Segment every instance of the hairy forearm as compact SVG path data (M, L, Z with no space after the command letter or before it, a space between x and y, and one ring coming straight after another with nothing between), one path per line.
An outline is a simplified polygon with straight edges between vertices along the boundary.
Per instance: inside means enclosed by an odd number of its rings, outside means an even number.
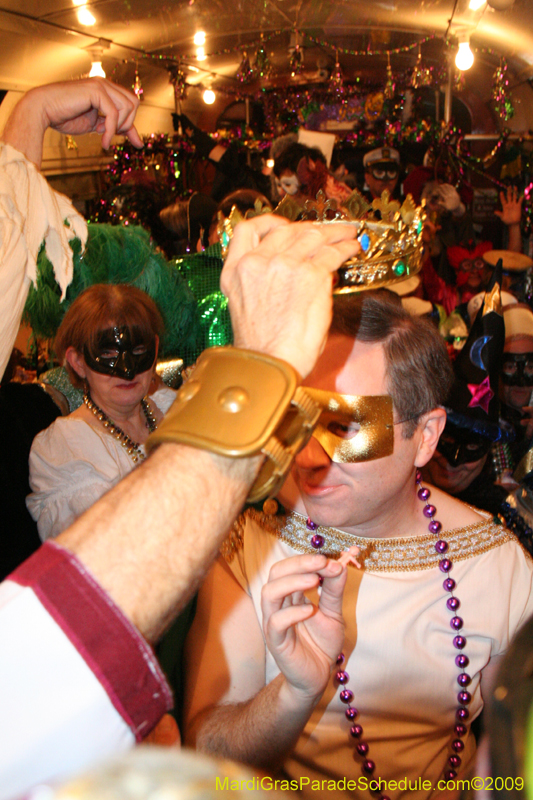
M192 722L187 734L189 745L194 743L199 751L231 759L270 771L277 770L293 749L319 698L312 699L293 695L284 677L281 673L246 703L226 704L206 709Z
M122 481L57 538L56 543L75 553L146 639L154 643L195 592L218 551L219 546L242 506L262 459L226 459L201 450L174 444L164 444L155 451L146 462Z
M24 95L14 108L6 124L1 136L2 141L12 146L22 153L39 168L41 168L44 133L47 127L47 122L43 107L39 100L39 89L34 89Z

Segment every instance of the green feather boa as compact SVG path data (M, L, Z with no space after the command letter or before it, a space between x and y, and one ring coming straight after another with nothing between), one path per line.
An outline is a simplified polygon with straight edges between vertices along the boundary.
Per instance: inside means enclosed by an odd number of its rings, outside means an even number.
M157 304L164 320L165 333L160 352L162 357L183 357L186 364L192 363L202 348L198 303L180 272L153 248L147 231L139 226L114 226L107 224L88 223L88 244L82 254L79 239L73 239L70 244L73 251L74 263L73 279L67 290L65 299L61 301L61 291L54 277L53 268L42 247L38 259L37 285L30 287L23 318L32 328L36 336L50 340L54 337L65 312L76 297L88 286L98 283L129 283L145 291Z

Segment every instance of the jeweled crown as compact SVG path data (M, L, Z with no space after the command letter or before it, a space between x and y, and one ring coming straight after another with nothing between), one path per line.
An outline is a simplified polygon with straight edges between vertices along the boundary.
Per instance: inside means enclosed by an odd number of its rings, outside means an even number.
M321 189L314 200L306 200L304 209L287 194L273 212L292 221L308 220L321 224L344 222L356 223L358 240L361 245L361 253L344 263L337 273L337 280L334 293L345 293L394 285L418 273L422 266L423 247L422 234L426 213L424 206L416 206L410 194L402 203L391 199L388 191L384 191L380 199L374 199L371 204L355 189L341 204L335 199L328 199ZM227 219L219 218L218 228L224 256L235 228L239 221L270 211L256 201L256 206L243 217L235 206Z

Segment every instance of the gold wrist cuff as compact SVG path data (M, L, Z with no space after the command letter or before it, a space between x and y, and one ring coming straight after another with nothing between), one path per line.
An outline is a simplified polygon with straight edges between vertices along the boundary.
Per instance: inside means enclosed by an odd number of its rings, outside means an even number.
M308 441L320 414L320 408L298 384L299 376L292 366L285 362L258 352L230 347L208 348L201 355L190 378L181 388L173 405L156 431L149 436L146 446L147 451L165 441L178 442L233 458L250 457L261 453L268 456L247 498L248 502L256 502L277 492L289 471L295 456Z

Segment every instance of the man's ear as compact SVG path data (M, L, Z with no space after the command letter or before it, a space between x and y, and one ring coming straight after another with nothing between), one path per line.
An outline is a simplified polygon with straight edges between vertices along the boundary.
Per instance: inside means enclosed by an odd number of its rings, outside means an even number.
M82 355L76 351L74 347L68 347L65 353L65 359L69 365L80 378L85 378L87 373L85 361Z
M429 462L433 455L440 437L444 429L446 421L446 413L444 409L437 407L422 416L420 422L421 436L415 461L415 466L419 468L423 467Z

